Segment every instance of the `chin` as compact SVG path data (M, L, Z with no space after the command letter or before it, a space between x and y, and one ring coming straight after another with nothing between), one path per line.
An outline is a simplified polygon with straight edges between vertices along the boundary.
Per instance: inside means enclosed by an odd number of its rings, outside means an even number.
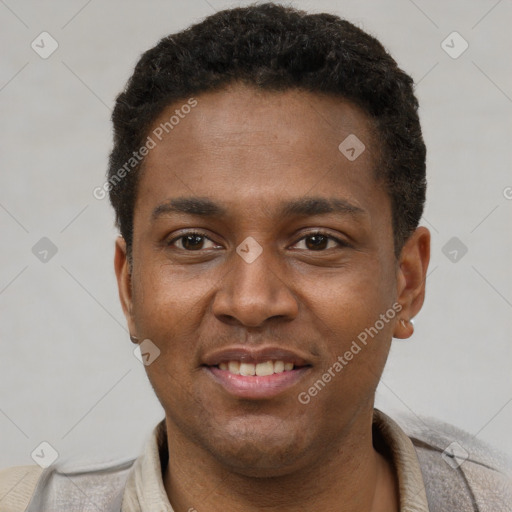
M229 433L225 431L215 439L209 439L206 448L218 462L232 471L244 476L261 478L268 477L284 476L298 469L300 465L300 460L305 458L308 444L303 431L293 432L283 429L281 423L281 431L274 425L273 431L264 428L260 433L254 427L249 430Z
M222 451L217 448L212 454L223 466L229 468L232 472L243 476L255 478L265 478L285 476L297 470L300 463L301 454L292 449L293 453L291 458L288 451L289 447L280 447L281 451L277 454L275 450L270 451L267 447L259 447L254 445L254 443L247 443L244 447L234 452L231 450Z

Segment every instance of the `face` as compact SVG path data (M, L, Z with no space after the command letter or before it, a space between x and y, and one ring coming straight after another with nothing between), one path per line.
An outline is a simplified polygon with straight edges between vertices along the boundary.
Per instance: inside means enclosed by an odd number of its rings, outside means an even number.
M122 304L132 333L142 340L149 339L161 353L145 370L165 411L168 430L175 438L193 444L212 460L241 474L275 476L310 465L327 455L371 416L375 390L387 357L392 337L408 337L410 327L399 320L412 318L421 307L428 256L428 232L420 227L407 243L398 262L394 255L390 198L373 174L378 147L365 115L358 108L342 100L301 91L263 92L235 84L223 90L196 96L197 104L147 155L138 188L134 214L133 267L130 273L123 239L118 239L115 262ZM353 133L366 147L357 157L359 146L341 151L338 145ZM153 125L155 130L182 105L171 105Z

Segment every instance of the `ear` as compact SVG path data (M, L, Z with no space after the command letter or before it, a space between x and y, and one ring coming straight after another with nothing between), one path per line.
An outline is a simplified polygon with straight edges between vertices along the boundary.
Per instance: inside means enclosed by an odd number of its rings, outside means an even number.
M131 271L126 249L126 244L125 240L121 235L116 239L115 250L114 264L118 287L118 291L121 305L127 321L130 335L136 336L135 324L133 316L132 290L131 277Z
M426 275L430 258L430 233L428 229L424 227L418 227L405 243L402 249L397 267L397 301L401 304L402 308L398 316L393 335L396 338L409 338L415 329L410 321L420 310L424 302Z

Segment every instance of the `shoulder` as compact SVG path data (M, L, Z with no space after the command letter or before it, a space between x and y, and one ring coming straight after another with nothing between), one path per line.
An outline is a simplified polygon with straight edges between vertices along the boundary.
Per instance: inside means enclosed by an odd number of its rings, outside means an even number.
M38 481L43 471L41 467L35 465L33 466L20 466L3 469L0 469L0 510L7 512L12 512L25 511L29 503Z
M25 466L8 468L0 471L0 512L34 512L47 509L57 502L65 503L76 510L109 510L111 505L120 503L126 479L135 459L131 458L96 461L86 460L64 460L43 469L38 466Z
M395 419L412 441L419 459L430 507L433 512L452 507L451 510L478 510L482 512L510 512L512 508L512 460L504 454L461 429L433 418L404 416L399 415ZM463 503L467 508L460 507Z

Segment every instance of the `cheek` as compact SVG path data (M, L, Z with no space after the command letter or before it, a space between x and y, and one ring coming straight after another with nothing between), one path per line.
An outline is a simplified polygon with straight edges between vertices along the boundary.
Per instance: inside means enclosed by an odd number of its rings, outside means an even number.
M348 335L356 335L362 330L373 325L380 315L392 306L395 295L393 278L389 273L384 271L378 261L371 262L355 261L345 268L337 269L329 274L315 276L310 280L303 280L302 292L307 301L306 307L311 309L317 317L323 321L327 327L331 326L341 335L341 339L346 339Z
M307 307L311 312L312 321L323 339L328 355L323 362L323 371L329 370L336 375L334 388L348 386L353 389L373 388L377 383L387 358L391 341L394 324L397 314L393 308L394 296L393 280L377 264L361 266L361 270L353 269L340 271L329 279L322 280L321 285L314 288L314 293L309 293L309 302ZM336 360L344 367L341 371L339 365L333 368Z
M172 373L173 377L184 373L184 369L190 365L193 352L191 344L183 341L188 338L186 332L190 325L197 325L198 305L204 292L196 283L184 283L174 276L167 265L163 264L153 266L145 264L143 271L137 273L137 277L133 283L133 310L136 327L140 339L149 339L158 347L160 354L154 364L147 368L149 374L159 371L164 379L166 372ZM165 372L162 363L165 359Z
M169 263L163 263L158 261L152 262L150 257L146 261L142 260L133 288L133 298L134 310L139 327L143 330L150 332L155 330L180 329L195 315L213 283L208 278L208 273L202 272L181 272L177 270Z

